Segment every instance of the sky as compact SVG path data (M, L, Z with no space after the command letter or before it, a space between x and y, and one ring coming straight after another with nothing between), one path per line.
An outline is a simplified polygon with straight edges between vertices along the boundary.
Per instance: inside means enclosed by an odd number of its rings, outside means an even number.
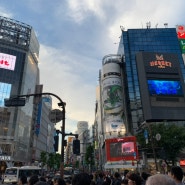
M120 25L126 30L133 28L146 28L146 23L151 22L151 28L164 28L164 23L168 23L168 28L174 28L178 25L185 25L185 15L184 10L185 4L185 0L154 0L156 1L145 0L57 0L0 0L0 16L7 17L30 25L34 30L40 44L39 62L40 76L40 84L43 84L43 92L48 92L53 93L60 97L66 104L66 133L77 131L77 121L87 121L90 127L94 123L95 117L96 87L99 83L99 70L101 70L103 56L111 54L116 54L118 49L121 33ZM58 109L57 100L53 97L53 107ZM59 129L62 125L58 123L56 125Z

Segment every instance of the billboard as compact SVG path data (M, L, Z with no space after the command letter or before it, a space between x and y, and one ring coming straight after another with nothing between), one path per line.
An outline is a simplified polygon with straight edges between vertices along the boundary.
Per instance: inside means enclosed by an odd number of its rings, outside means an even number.
M181 50L184 55L185 51L185 26L183 25L177 25L176 28L177 36L179 40L179 45L180 43Z
M141 96L143 112L144 116L144 120L149 122L166 120L171 121L176 121L185 120L185 113L184 115L185 107L185 88L182 74L180 66L180 62L177 54L172 53L152 52L138 52L136 55L136 60L138 76Z
M117 59L114 61L110 60L111 62L104 63L102 71L102 99L103 111L105 134L106 138L117 136L120 132L124 135L126 130L126 127L124 121L125 117L124 112L124 108L123 101L124 103L123 96L123 91L122 76L121 72L120 65Z
M10 97L10 94L12 85L7 83L0 82L0 96L1 94L0 99L0 107L4 107L4 99L6 99Z
M149 93L152 96L158 96L156 95L165 96L163 97L168 96L173 96L171 97L179 96L183 96L183 91L181 83L179 80L175 80L159 79L149 79L151 80L147 80L148 87Z
M178 38L179 39L185 39L185 26L183 25L177 25L176 30Z
M0 53L0 68L11 70L14 70L15 69L16 57L16 56L11 55L3 53Z
M121 161L136 160L138 159L138 152L136 142L136 137L134 136L130 136L126 137L120 138L115 138L107 139L105 140L107 160L109 162Z

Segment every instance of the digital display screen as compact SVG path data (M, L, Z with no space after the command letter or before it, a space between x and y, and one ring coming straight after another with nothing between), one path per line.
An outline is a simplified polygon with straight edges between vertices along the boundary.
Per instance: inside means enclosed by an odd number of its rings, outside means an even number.
M0 53L0 68L11 70L14 70L15 69L16 57L16 56L11 55L3 53Z
M138 152L136 142L136 137L134 136L125 136L127 137L119 138L114 138L106 139L105 144L106 142L106 157L108 162L113 161L111 162L126 160L134 160L138 159Z
M11 97L10 96L11 88L11 84L4 83L0 82L0 107L4 107L4 99Z
M157 95L166 96L183 96L183 92L182 88L181 83L180 81L170 80L147 80L149 91L150 95L153 96Z
M123 142L120 142L116 143L110 143L110 157L121 157L130 156L134 156L135 152L134 147L134 142L127 142L121 143Z

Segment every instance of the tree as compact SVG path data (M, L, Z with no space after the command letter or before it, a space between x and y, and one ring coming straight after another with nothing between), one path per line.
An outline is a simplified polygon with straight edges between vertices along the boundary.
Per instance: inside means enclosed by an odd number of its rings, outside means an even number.
M40 153L40 161L42 165L41 168L42 166L42 170L43 168L47 163L47 152L43 151Z
M59 169L60 168L61 160L61 154L57 153L55 153L54 158L54 165L55 163L54 168Z
M143 132L137 135L137 139L139 143L141 148L148 148L148 150L151 150L151 142L153 142L153 146L155 147L155 152L156 150L157 157L163 159L167 161L171 161L172 163L172 165L174 165L180 153L185 147L185 127L174 125L176 124L169 124L165 125L166 124L162 123L157 124L151 124L147 127L144 129L149 129L150 126L150 131L147 132L150 133L149 138L149 143L147 144L145 143L145 139L143 133ZM155 138L155 137L158 132L161 136L161 138L158 142ZM158 149L158 153L157 151Z
M55 156L54 158L55 154L53 153L49 153L48 157L47 164L50 169L50 170L54 169L55 165Z
M85 159L86 164L90 165L92 167L94 164L94 147L91 145L89 145L86 150Z

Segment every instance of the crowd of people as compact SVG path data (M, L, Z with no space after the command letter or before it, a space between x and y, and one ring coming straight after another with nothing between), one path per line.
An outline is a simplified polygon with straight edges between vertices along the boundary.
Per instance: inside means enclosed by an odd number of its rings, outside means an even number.
M47 177L41 177L39 178L38 176L34 175L30 178L28 182L27 183L27 178L23 176L19 180L19 181L18 185L184 185L184 173L182 169L178 166L173 166L168 173L169 174L152 174L144 172L140 173L127 170L125 170L121 173L115 171L113 175L106 173L100 172L91 174L85 173L81 173L74 175L72 179L66 180L65 180L60 177L56 178L51 181L51 179L47 179Z

